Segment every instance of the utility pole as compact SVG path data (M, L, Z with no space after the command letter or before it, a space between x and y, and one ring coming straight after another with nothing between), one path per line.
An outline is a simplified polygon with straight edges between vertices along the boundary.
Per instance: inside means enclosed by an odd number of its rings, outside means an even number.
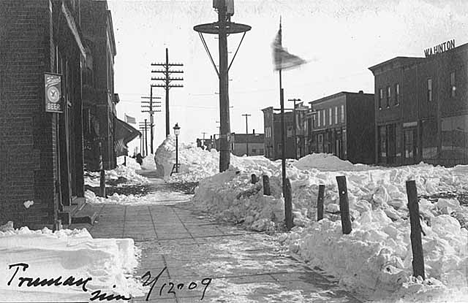
M170 132L170 125L169 104L169 92L170 88L179 87L184 87L180 84L171 84L172 81L181 81L184 79L180 77L171 77L171 74L176 73L183 73L183 70L170 70L171 67L176 66L183 66L183 63L169 63L169 57L168 50L166 47L166 63L152 63L151 66L161 66L164 68L161 70L152 70L151 73L161 73L165 76L161 77L152 77L151 80L156 80L163 81L164 84L156 84L151 86L165 88L166 92L166 138Z
M147 119L145 119L144 122L140 122L140 131L141 129L143 133L144 145L143 152L143 156L147 156L148 154L147 134L148 126Z
M153 87L154 86L150 85L150 97L142 97L142 99L150 99L148 100L141 100L142 106L145 110L142 110L142 113L149 113L150 117L150 125L149 123L150 131L150 142L151 154L155 153L154 152L153 144L154 138L154 116L153 118L154 113L159 112L161 111L159 110L154 110L154 108L161 107L160 102L161 101L154 101L153 103L153 99L162 99L159 97L153 97ZM157 104L152 104L155 103Z
M245 116L246 120L246 155L249 156L249 149L248 140L249 142L248 137L248 117L252 115L250 114L242 114L242 116Z
M302 99L297 99L293 98L295 99L288 99L288 101L290 101L294 102L293 113L293 131L294 145L294 149L295 153L294 158L297 159L297 136L296 123L297 125L296 118L296 102L300 102L301 100Z
M231 18L234 13L234 0L215 0L212 7L218 12L218 21L194 26L194 30L198 32L203 44L218 75L219 79L219 94L220 116L220 145L219 152L220 156L219 165L219 171L222 172L229 168L231 146L230 141L231 137L229 107L229 78L228 73L245 35L251 28L250 26L243 24L231 22ZM219 66L219 70L216 65L210 52L207 44L202 34L214 34L218 36ZM238 47L232 59L230 64L228 64L227 35L242 33L243 35Z

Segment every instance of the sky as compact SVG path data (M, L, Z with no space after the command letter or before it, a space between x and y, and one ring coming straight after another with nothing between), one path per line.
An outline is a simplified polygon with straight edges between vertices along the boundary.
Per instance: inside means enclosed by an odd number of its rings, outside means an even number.
M287 99L300 99L305 103L342 91L374 93L374 79L369 67L398 56L425 57L423 50L455 38L457 47L468 42L468 18L468 5L462 0L287 0L236 0L232 21L249 25L253 28L246 34L229 72L229 88L231 132L246 133L246 118L242 114L248 114L248 132L263 133L263 109L270 106L279 108L279 75L273 69L271 45L278 30L281 17L283 32L283 45L291 53L305 59L308 63L298 68L282 72L286 108L293 106ZM158 68L150 64L165 62L165 50L169 50L169 63L182 63L184 73L172 76L183 76L183 88L170 89L170 127L177 123L181 128L180 139L184 142L193 142L205 134L206 138L219 132L219 109L218 78L197 32L192 29L195 25L214 22L218 19L211 0L108 0L112 15L117 51L115 59L115 92L119 94L121 100L117 107L118 118L123 119L125 114L135 117L138 123L150 118L141 112L141 97L149 96L151 84L158 84L162 81L152 81L150 77L161 76L150 71ZM162 112L155 114L155 148L165 139L165 89L153 87L153 96L161 96ZM218 41L214 35L204 35L214 60L218 64ZM228 49L230 62L241 39L242 33L228 36ZM139 146L138 139L132 144Z

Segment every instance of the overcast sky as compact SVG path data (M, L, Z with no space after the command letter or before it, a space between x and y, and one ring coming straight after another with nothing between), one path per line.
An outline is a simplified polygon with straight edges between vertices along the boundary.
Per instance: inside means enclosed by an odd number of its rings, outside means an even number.
M283 28L283 44L290 52L310 61L298 69L283 72L283 87L285 91L285 99L299 98L306 103L321 97L344 91L374 93L374 79L369 67L397 56L424 56L425 49L455 38L457 47L468 42L468 5L465 0L241 0L235 0L235 13L231 21L252 25L252 30L247 33L229 73L230 78L231 132L245 133L245 113L252 114L248 121L250 131L263 132L263 114L261 110L269 106L279 107L279 91L278 74L273 70L271 50L271 44L275 37L281 15ZM121 101L117 108L118 116L123 119L125 113L136 118L139 122L148 116L141 113L140 101L142 96L149 96L150 85L159 81L151 81L152 73L151 63L165 62L165 49L169 48L169 62L174 63L184 63L183 88L170 89L170 120L171 128L177 121L181 127L181 141L192 142L205 131L207 137L218 132L219 111L218 78L200 39L192 26L216 21L217 15L212 6L212 0L148 0L144 1L108 0L112 15L117 49L115 60L115 91L120 94ZM153 95L160 96L163 104L162 112L155 115L156 122L155 147L159 145L165 137L164 88L153 88ZM218 63L218 50L217 41L213 35L205 35L207 42L216 63ZM242 35L236 34L228 37L228 47L231 59ZM289 108L293 102L286 102Z

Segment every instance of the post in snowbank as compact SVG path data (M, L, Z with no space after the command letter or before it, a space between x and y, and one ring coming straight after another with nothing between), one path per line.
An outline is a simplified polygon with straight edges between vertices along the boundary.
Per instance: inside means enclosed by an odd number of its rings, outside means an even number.
M263 175L263 183L264 195L268 195L267 196L271 195L270 183L269 178L267 175Z
M324 204L323 205L324 199L324 195L325 185L319 185L319 189L317 203L317 221L319 221L323 219Z
M257 176L254 174L252 174L251 177L251 182L252 184L256 184L258 181Z
M285 210L285 221L287 230L291 230L293 226L292 211L292 195L291 184L289 178L286 178L284 186L284 190Z
M343 234L350 234L352 230L351 225L349 210L349 203L348 199L347 190L346 177L344 176L337 176L336 179L337 179L340 201L339 203L340 207L341 220L342 226L342 230Z
M408 201L408 207L410 216L411 232L411 243L413 255L413 259L412 263L413 269L413 276L416 277L420 276L425 280L424 263L423 252L421 235L422 231L420 223L419 210L419 206L417 196L417 191L416 184L414 180L406 181L406 186Z

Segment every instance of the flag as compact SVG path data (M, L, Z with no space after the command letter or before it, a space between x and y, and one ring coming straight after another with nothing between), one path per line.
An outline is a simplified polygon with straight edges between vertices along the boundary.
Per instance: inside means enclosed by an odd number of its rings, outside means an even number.
M275 39L272 45L273 52L274 70L282 70L294 68L306 63L307 61L295 55L289 53L282 45L282 33L281 22L280 27L277 34Z
M132 124L136 124L136 119L134 117L128 116L126 113L125 115L125 122Z
M114 145L115 155L116 157L124 155L127 156L128 154L128 149L124 143L124 140L122 139L115 141Z

